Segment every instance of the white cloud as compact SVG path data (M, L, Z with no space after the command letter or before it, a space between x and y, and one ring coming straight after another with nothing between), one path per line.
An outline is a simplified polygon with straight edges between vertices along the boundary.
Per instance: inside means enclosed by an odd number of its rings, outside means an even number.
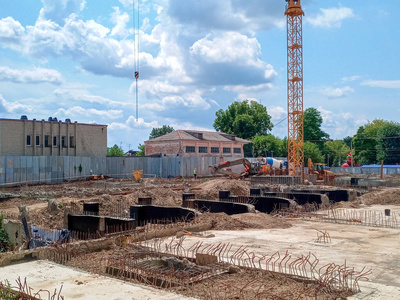
M128 7L133 5L133 1L135 0L118 0L124 7Z
M336 8L320 9L322 13L319 15L313 18L308 17L306 20L311 24L316 27L323 27L328 28L337 27L335 28L341 27L342 23L345 19L347 19L355 17L355 16L352 9L350 8L344 7L340 6L342 7Z
M364 120L364 116L355 113L345 112L339 113L341 112L332 111L325 109L321 106L317 108L320 112L323 119L322 129L330 134L331 138L342 138L346 136L353 136L361 125L365 124Z
M168 82L169 81L145 80L140 80L138 84L140 92L143 93L149 93L155 95L155 94L166 93L176 94L184 92L186 89L186 87L182 85L173 85ZM130 88L131 93L132 92L134 91L136 86L135 82L133 82Z
M111 16L111 19L114 24L116 24L114 28L113 28L111 32L111 36L120 36L126 38L128 35L128 31L126 27L128 22L129 22L129 16L127 12L122 13L120 12L119 7L113 7L114 11Z
M349 82L358 80L362 78L362 76L354 75L356 76L344 77L343 76L342 81L345 82Z
M56 113L55 114L60 116L78 118L78 116L82 116L89 117L93 116L100 117L107 119L116 119L122 117L124 111L120 110L98 110L93 108L89 108L87 109L79 106L75 106L67 109L62 108L58 109Z
M362 83L362 85L364 85L372 87L387 88L396 89L400 89L400 80L367 80Z
M21 38L24 36L25 32L25 28L17 21L10 17L5 17L7 18L0 19L0 44L13 48L21 43Z
M207 131L215 131L215 129L196 125L190 122L184 122L180 123L171 123L170 126L177 130L190 130Z
M0 112L3 113L19 113L23 114L35 112L32 106L22 104L17 101L11 102L6 101L0 93Z
M261 47L256 38L249 38L246 36L236 32L228 32L217 36L209 35L204 38L199 40L192 45L190 49L190 54L201 56L207 63L228 63L241 61L246 64L257 64L256 61L261 51Z
M262 84L250 86L238 85L230 86L226 86L223 88L227 91L232 91L238 93L249 93L260 92L264 91L264 92L269 90L272 89L273 85L270 83L264 83L266 84Z
M144 108L149 110L158 111L173 110L177 108L181 109L186 108L200 110L207 110L211 107L210 103L202 97L201 91L197 90L190 93L186 93L182 95L171 95L165 96L160 100L140 105L141 108ZM215 101L213 100L211 101L214 105Z
M272 120L280 121L281 120L287 116L287 112L286 109L280 106L272 106L268 108L267 107L267 111L269 115L270 115Z
M185 26L185 30L207 32L211 30L230 31L239 31L249 33L253 33L259 30L268 30L277 27L281 27L284 23L284 2L273 0L255 0L251 1L229 0L200 0L187 0L183 1L179 0L170 0L167 8L167 12L175 21Z
M86 2L85 0L58 0L56 1L52 0L42 0L43 7L40 11L39 16L39 20L49 20L61 25L64 24L65 19L71 15L78 13L84 9Z
M111 130L132 129L147 129L156 127L160 127L157 122L158 121L145 122L143 118L138 118L137 120L134 116L129 116L125 123L115 122L109 124L108 129Z
M349 94L355 92L353 91L355 90L348 86L341 88L335 88L329 87L323 88L321 92L329 98L331 99L343 97L347 96Z
M32 84L43 83L49 83L58 85L62 83L63 79L61 74L57 70L40 68L35 68L31 70L12 69L8 67L0 67L0 81L7 81L17 83L28 83Z
M226 33L210 34L205 37L195 42L190 48L191 59L195 60L196 66L192 68L191 75L205 83L218 85L257 85L264 84L273 80L277 75L273 67L260 59L261 52L261 48L256 38L251 38L236 32L224 32ZM237 75L242 73L242 77Z
M91 95L87 90L83 89L81 89L78 85L78 88L74 89L73 88L69 89L57 89L53 91L54 95L55 95L59 98L61 97L69 101L71 100L78 101L83 101L91 103L96 103L104 105L115 106L129 106L129 104L122 102L116 101L103 97L96 95Z

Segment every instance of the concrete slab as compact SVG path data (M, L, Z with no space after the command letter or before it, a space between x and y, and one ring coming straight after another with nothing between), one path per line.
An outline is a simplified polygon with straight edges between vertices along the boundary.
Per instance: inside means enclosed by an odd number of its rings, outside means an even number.
M92 274L79 270L70 268L47 261L35 261L26 263L8 266L0 268L0 281L8 280L13 285L19 276L23 281L26 277L28 285L36 291L43 289L53 292L56 288L59 292L62 284L62 291L61 295L66 299L105 300L140 300L163 299L168 300L193 299L169 292L141 285L133 284L121 281L113 278ZM44 292L41 296L44 300L48 298L48 294Z
M345 264L360 272L364 267L373 271L369 282L359 282L362 292L356 295L351 299L400 299L400 250L400 230L396 229L327 223L293 220L293 227L285 229L226 231L210 231L216 236L206 240L202 239L203 244L233 243L232 250L244 246L258 255L271 255L277 251L283 253L287 250L294 256L306 255L310 252L317 256L320 261L318 267L330 263ZM329 232L332 242L328 244L317 243L317 229ZM200 239L192 237L187 237L184 242L184 246L189 247ZM375 206L371 208L382 211L386 208L392 208L395 212L399 209L391 206Z

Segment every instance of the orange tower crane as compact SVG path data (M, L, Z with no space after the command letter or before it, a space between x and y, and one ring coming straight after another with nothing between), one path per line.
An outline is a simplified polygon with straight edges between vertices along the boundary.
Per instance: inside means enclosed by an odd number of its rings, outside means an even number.
M288 100L288 161L289 175L294 176L298 176L303 174L304 164L304 133L303 110L303 61L302 38L302 17L304 13L302 9L300 0L286 0L287 4L287 8L285 12L287 19L287 78Z

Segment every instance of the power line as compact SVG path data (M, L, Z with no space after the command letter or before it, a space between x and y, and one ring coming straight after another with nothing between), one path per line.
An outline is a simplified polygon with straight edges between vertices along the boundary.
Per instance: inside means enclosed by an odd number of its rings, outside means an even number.
M277 126L278 125L287 119L287 117L285 117L285 118L278 122L279 123L274 124L274 126Z

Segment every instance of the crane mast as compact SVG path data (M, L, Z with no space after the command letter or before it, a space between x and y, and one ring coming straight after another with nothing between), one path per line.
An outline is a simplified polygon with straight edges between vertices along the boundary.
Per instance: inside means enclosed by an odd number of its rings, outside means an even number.
M286 0L287 4L287 8L285 12L287 19L287 84L288 106L288 163L289 175L294 176L298 176L303 174L304 166L304 133L303 110L303 60L302 37L302 17L304 13L302 9L300 0Z

